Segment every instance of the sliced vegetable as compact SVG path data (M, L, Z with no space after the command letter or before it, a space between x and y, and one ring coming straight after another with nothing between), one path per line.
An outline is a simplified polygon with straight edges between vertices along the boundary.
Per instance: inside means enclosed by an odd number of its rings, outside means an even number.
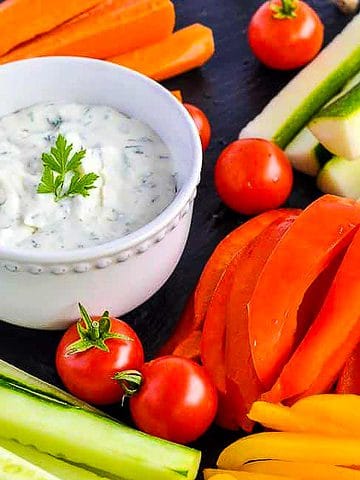
M18 456L0 447L0 476L2 480L59 480L58 478Z
M215 388L205 368L187 359L175 356L168 356L156 359L144 365L141 370L142 383L139 389L130 399L130 411L135 424L143 431L156 436L181 443L188 443L194 441L208 429L215 417L217 406L217 396ZM126 375L121 377L126 380Z
M298 134L289 144L285 150L285 153L289 159L293 167L297 170L308 175L313 176L317 175L322 165L332 158L332 154L319 144L318 140L306 126Z
M269 393L263 397L269 400L276 402L305 395L326 392L332 386L349 356L360 341L360 319L358 314L360 307L360 285L354 265L360 264L360 231L358 231L348 249L331 286L320 312L310 327L304 338L284 367L279 377Z
M323 43L324 35L324 26L316 12L306 3L300 0L279 0L264 2L255 13L252 18L249 25L248 36L250 47L257 58L270 68L285 70L302 67L314 58L318 53Z
M200 137L202 145L203 151L207 150L210 142L211 136L211 126L209 121L207 117L203 111L197 107L191 104L185 103L184 106L192 117L199 132Z
M201 346L201 339L202 331L195 330L183 341L174 349L173 355L176 355L193 360L199 363L200 359L201 351L200 344Z
M327 437L323 435L319 435L299 433L267 432L248 436L241 439L232 444L223 451L220 455L217 464L219 468L233 470L239 470L248 462L273 459L283 461L306 462L324 464L348 466L358 466L360 462L359 459L360 440L356 439Z
M285 150L285 152L294 168L304 173L312 176L316 176L321 167L325 165L334 156L320 144L318 140L306 126L297 135L289 144ZM360 73L358 73L348 81L338 95L330 101L332 102L345 93L349 91L360 82ZM342 195L336 191L329 191L325 189L323 192Z
M181 90L174 90L170 92L176 97L174 98L176 98L182 103L183 103L183 99Z
M360 346L358 345L351 354L347 360L345 365L341 373L336 386L336 392L340 394L353 394L360 395Z
M31 445L43 452L90 470L105 477L138 480L148 479L153 480L194 479L198 468L200 452L147 436L112 420L71 405L65 402L40 395L35 391L25 390L0 378L0 417L1 437L14 440L26 445Z
M291 166L284 152L274 144L262 139L242 139L229 144L218 158L215 168L215 184L217 192L224 203L235 211L247 215L252 215L281 206L287 199L292 189L293 177Z
M210 479L217 480L230 480L234 479L247 480L286 480L286 477L282 476L272 475L263 474L244 471L238 471L215 469L205 469L204 472L204 479L206 480Z
M360 156L360 138L357 133L360 127L360 82L348 92L330 104L324 107L310 122L309 127L312 132L325 147L335 155L344 157L352 160Z
M322 394L324 395L311 395L296 402L291 408L297 414L315 417L321 422L327 422L335 424L339 430L349 432L345 435L359 438L360 413L359 409L360 399L357 395Z
M357 199L360 197L360 158L355 160L348 160L342 157L334 157L329 161L327 162L320 172L317 179L317 187L323 192L342 196L350 198Z
M66 392L27 373L0 359L0 381L4 381L7 383L25 391L29 391L39 395L47 397L50 400L56 400L97 414L98 415L105 415L98 410Z
M242 249L266 227L279 217L279 210L274 210L262 214L244 223L229 234L219 243L204 268L195 291L194 303L195 327L201 330L210 301L214 291L224 271L235 256Z
M266 388L271 388L281 370L289 358L296 339L297 323L297 311L307 289L317 277L329 264L350 242L360 221L360 206L354 201L333 196L325 195L314 202L301 214L278 244L262 271L248 307L249 315L249 337L255 369L261 381Z
M268 258L277 244L299 214L295 212L275 221L256 237L236 258L236 266L232 284L227 294L226 325L225 359L226 379L226 394L232 399L233 409L238 424L244 431L252 431L253 423L249 421L247 415L253 402L259 398L263 392L262 386L256 374L251 355L251 350L249 341L248 318L247 305L250 300L260 274Z
M167 79L201 66L205 64L212 56L215 50L212 30L200 24L195 24L178 31L164 40L128 53L109 58L111 62L133 69L154 79L160 81Z
M240 138L262 138L273 141L281 147L285 148L312 116L336 94L349 78L356 74L360 69L360 15L357 15L337 37L319 54L315 60L301 71L265 108L262 112L241 131Z
M4 448L25 460L53 475L54 475L60 480L106 480L104 476L100 476L90 471L71 464L63 460L55 458L55 457L41 452L30 446L25 446L17 442L0 438L0 446Z
M89 9L100 3L100 0L83 0L80 2L77 0L68 0L65 2L58 2L54 1L50 6L45 6L43 0L13 0L0 3L0 28L1 34L0 55L4 54L19 44L53 28Z
M265 427L274 430L286 432L290 432L322 434L330 436L359 437L360 435L342 425L341 421L334 418L327 417L325 422L324 416L320 415L320 417L316 411L312 412L310 408L305 412L295 408L296 403L292 408L277 404L261 401L254 402L248 415L250 419L261 424Z
M312 463L289 462L273 460L254 462L245 465L241 468L244 471L269 475L279 475L282 477L288 477L301 480L327 480L331 479L344 480L353 480L360 479L360 472L356 470L332 465Z
M157 354L158 357L174 354L176 350L176 354L196 361L200 356L200 342L201 330L197 330L194 320L194 294L191 294L188 300L177 324L169 339L161 348Z
M218 390L224 394L226 390L225 355L225 339L227 315L227 308L230 292L237 269L242 267L242 263L249 255L249 250L251 251L253 243L252 238L248 244L239 249L239 253L235 255L220 277L213 293L207 309L203 330L201 346L201 357L203 363L211 374L214 382ZM263 226L262 231L258 230L254 238L266 231L269 236L269 230L274 224L274 229L279 235L274 234L274 237L279 238L295 217L296 211L293 216L291 210L279 210L269 216L273 221L267 226ZM292 219L287 223L288 216ZM249 233L252 226L249 224ZM247 223L256 222L254 220Z
M16 48L0 59L0 63L4 63L25 58L53 55L64 55L83 56L97 58L105 58L130 51L161 40L172 33L175 22L175 13L173 3L169 0L106 0L102 2L96 1L91 1L96 7L44 34ZM84 2L72 1L65 4L80 4Z

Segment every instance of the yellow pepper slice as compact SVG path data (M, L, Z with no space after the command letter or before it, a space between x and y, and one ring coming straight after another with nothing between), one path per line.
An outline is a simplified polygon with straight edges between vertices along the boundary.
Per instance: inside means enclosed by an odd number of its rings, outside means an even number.
M254 462L247 464L242 467L243 471L264 474L285 476L300 480L328 480L332 479L341 480L360 480L360 471L331 465L311 463L290 462L271 460L268 461Z
M294 408L296 404L291 408L279 404L275 404L262 401L254 402L248 415L250 419L261 424L266 427L275 430L286 432L302 432L331 435L332 436L351 436L349 430L339 424L335 418L327 418L327 422L320 421L318 413L311 410L311 407L304 410L300 409L299 411ZM360 436L359 431L357 436Z
M360 437L360 396L349 394L324 394L320 395L315 395L303 398L294 404L290 409L295 413L300 415L316 417L319 423L327 424L328 423L336 424L340 430L347 432L347 436Z
M217 464L219 468L233 470L240 470L243 465L250 461L263 460L277 460L301 462L322 463L327 464L349 466L355 466L360 465L360 439L327 437L323 435L296 433L270 432L265 432L245 437L235 442L225 449L220 455Z
M282 475L271 475L258 473L254 472L236 471L227 470L211 469L205 469L203 473L204 473L204 480L232 480L236 479L243 480L283 480L290 479L290 477L285 477Z

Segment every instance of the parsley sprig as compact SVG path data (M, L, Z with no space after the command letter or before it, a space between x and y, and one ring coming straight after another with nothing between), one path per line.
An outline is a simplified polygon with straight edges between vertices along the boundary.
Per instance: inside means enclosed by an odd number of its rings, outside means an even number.
M68 144L66 139L63 135L59 134L55 142L55 146L51 148L50 153L42 153L43 171L41 179L36 192L43 194L54 194L54 200L57 202L62 199L68 197L73 197L77 195L81 195L85 197L89 196L89 190L96 188L94 184L98 177L98 175L92 172L83 174L81 171L82 161L86 154L86 150L83 149L71 155L73 144ZM65 186L65 179L67 174L73 174L67 188Z

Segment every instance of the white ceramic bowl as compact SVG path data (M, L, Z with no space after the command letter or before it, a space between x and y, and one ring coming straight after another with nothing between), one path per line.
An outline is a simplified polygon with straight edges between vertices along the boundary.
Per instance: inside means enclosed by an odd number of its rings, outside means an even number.
M103 61L70 57L44 57L16 62L0 67L0 116L39 102L50 101L62 101L108 105L147 123L156 131L169 147L179 172L179 191L173 202L154 220L139 230L124 237L99 246L79 250L50 252L30 251L0 247L0 319L22 326L47 329L63 328L72 320L78 317L78 302L83 303L91 314L98 314L108 308L112 315L119 316L135 308L149 298L163 285L175 268L184 249L191 223L193 202L200 177L202 154L199 138L195 127L185 108L165 89L155 82L133 71Z

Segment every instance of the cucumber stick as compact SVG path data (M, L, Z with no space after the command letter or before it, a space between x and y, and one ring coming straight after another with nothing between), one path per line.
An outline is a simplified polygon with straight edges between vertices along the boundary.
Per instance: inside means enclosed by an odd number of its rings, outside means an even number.
M304 127L290 143L285 150L286 153L291 163L295 169L311 176L316 176L323 165L334 156L324 147L320 144L318 139L313 134L308 127ZM329 104L335 101L345 93L349 91L360 82L360 72L359 72L347 82L341 92L330 101Z
M310 122L309 127L312 132L325 147L335 155L344 157L348 159L354 159L360 157L360 82L348 92L343 95L335 101L323 108Z
M54 457L41 452L32 447L23 445L11 440L0 438L0 447L4 448L8 451L18 456L55 476L60 480L106 480L106 477L96 475L96 474L68 463L63 460L58 459Z
M349 160L339 157L333 157L323 168L318 175L317 182L318 188L325 193L328 193L355 199L355 200L360 198L360 159L356 160Z
M21 389L15 385L0 379L0 433L2 437L14 440L26 445L30 445L43 452L65 460L71 463L112 479L146 480L193 480L196 476L200 459L200 452L187 447L173 444L147 435L120 424L111 419L55 399L27 390Z
M0 448L0 479L3 480L59 480L57 477L47 472L9 451L1 447Z
M293 167L297 170L308 175L313 176L317 175L322 165L328 161L333 155L323 148L317 139L306 126L292 141L286 148L285 152Z
M285 148L298 133L308 122L312 116L336 94L348 80L360 70L360 14L358 14L332 42L307 66L267 105L263 111L240 132L240 138L256 137L271 140L278 144L281 148Z
M102 414L100 411L73 396L54 386L27 373L0 359L0 379L18 386L19 388L28 389L39 394L42 394L50 398L56 399L72 405L78 406L84 409L100 414Z

